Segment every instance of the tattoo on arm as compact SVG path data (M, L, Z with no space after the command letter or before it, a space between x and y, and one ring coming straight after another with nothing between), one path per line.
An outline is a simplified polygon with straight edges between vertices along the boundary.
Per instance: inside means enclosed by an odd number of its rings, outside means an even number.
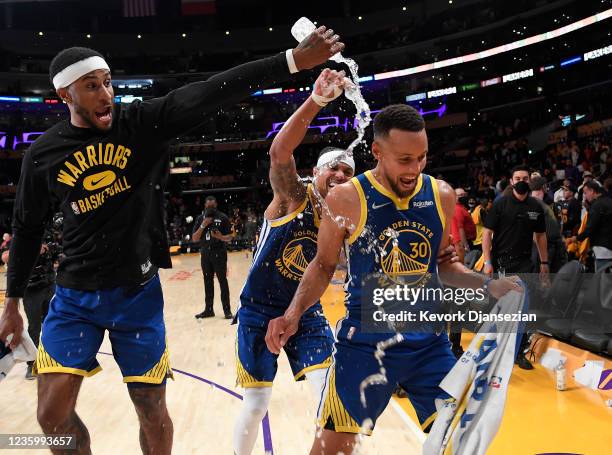
M301 200L305 197L305 187L300 181L297 173L294 159L292 158L290 162L281 164L277 163L273 164L270 170L269 176L271 185L274 193L284 199Z

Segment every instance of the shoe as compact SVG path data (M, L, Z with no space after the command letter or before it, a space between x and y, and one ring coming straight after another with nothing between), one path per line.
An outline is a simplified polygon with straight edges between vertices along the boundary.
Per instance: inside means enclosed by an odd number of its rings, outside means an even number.
M34 380L35 378L32 371L33 367L33 363L28 362L27 370L25 375L25 379L28 380Z
M213 311L208 311L206 310L202 312L195 315L195 318L199 319L203 318L207 318L214 317L215 315Z
M515 364L519 366L519 368L526 370L530 370L534 369L533 365L530 363L524 355L521 355L516 358L515 363Z
M225 319L233 319L234 316L230 313L226 313L224 316Z

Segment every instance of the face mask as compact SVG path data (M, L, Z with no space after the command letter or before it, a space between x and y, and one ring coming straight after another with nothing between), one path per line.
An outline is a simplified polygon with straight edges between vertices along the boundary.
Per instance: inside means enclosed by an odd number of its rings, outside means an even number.
M461 196L463 197L459 197L458 200L459 203L464 206L468 206L467 205L469 198L466 196Z
M523 181L519 181L513 185L515 191L520 195L524 195L528 193L529 191L529 185L527 182Z

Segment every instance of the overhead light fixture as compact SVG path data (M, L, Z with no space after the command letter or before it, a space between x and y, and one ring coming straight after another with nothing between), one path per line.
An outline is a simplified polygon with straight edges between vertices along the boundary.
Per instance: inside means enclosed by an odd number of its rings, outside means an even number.
M38 34L39 36L43 36L45 34L41 31L39 31Z
M269 27L268 31L269 30L271 33L273 31L273 27Z
M182 33L182 37L185 38L186 38L187 35L184 33Z
M92 35L88 34L85 36L89 39L92 37L90 36Z
M228 30L226 30L225 33L225 35L230 35L230 31Z
M139 33L137 36L138 39L141 39L142 37Z

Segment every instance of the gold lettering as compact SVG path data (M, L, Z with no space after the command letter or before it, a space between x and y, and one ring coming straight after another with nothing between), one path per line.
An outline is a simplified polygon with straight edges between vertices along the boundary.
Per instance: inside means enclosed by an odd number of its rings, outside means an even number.
M114 144L110 143L107 143L106 146L104 154L104 164L108 164L109 165L111 164L113 160Z
M98 143L98 160L100 164L103 164L103 156L102 143Z
M129 148L125 148L125 150L122 156L121 163L119 166L120 169L124 169L127 163L127 158L131 155L131 151Z
M78 203L81 213L85 213L87 210L83 202L83 200L78 200Z
M114 158L112 162L112 166L120 167L120 161L123 156L124 150L125 152L125 148L123 145L119 145L116 150Z
M132 187L127 183L127 179L124 175L123 180L123 181L125 185L125 189L129 189Z
M76 179L71 176L62 169L63 170L60 170L58 175L57 177L57 181L65 184L69 186L74 187L74 185L76 181Z
M91 202L93 209L99 208L98 207L98 202L96 197L95 196L97 195L93 195L88 198L92 201Z
M64 164L72 173L75 178L78 178L82 173L82 171L80 170L72 164L69 162L67 160Z
M92 167L98 165L98 162L95 155L95 148L93 145L89 145L86 149L90 166Z
M85 158L81 151L76 151L73 155L77 161L80 167L81 171L86 171L89 167L86 162Z
M88 199L85 199L84 202L87 209L87 211L89 211L93 210L93 209Z

